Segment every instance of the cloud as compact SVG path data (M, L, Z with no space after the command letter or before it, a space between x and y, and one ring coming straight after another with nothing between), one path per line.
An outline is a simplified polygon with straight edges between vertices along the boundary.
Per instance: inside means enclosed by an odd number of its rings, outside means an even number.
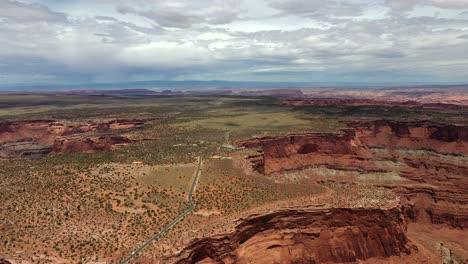
M135 4L134 0L128 3L120 4L116 9L123 14L134 14L142 16L152 20L161 26L173 28L187 28L197 24L225 24L231 22L236 19L240 10L240 0L206 0L194 1L190 0L164 1L150 1L140 0Z
M411 80L443 81L468 82L465 72L468 65L468 21L461 14L468 11L457 1L415 0L400 1L344 0L319 1L279 0L252 0L248 2L212 0L190 1L186 0L162 1L136 0L63 1L40 0L40 4L33 0L14 1L0 0L0 68L2 83L27 82L77 82L141 80L158 78L181 79L214 79L271 81L278 80L315 81L325 78L329 80L378 80L382 81ZM435 10L442 12L441 16L425 15Z
M6 19L7 22L16 22L24 24L29 23L43 22L50 23L66 23L67 19L66 14L58 12L53 12L45 6L37 4L26 4L14 1L6 0L0 0L0 18Z
M386 0L385 3L390 7L394 9L400 10L404 10L411 9L416 6L419 5L425 5L443 8L452 9L463 9L468 8L468 1L464 0Z
M36 4L28 4L5 0L0 0L0 19L4 20L0 24L0 56L0 57L7 56L21 56L35 58L44 56L48 49L52 49L56 46L55 41L56 37L60 30L70 25L69 21L64 13L54 12L42 5Z
M145 67L149 68L154 67L179 68L184 68L188 66L195 66L209 63L212 56L208 49L196 45L190 42L183 43L171 42L153 42L146 45L137 46L125 48L119 53L118 57L120 61L129 66L135 66L141 68Z
M438 7L447 8L452 8L457 9L464 8L468 8L468 2L465 0L429 0L428 3Z
M275 0L270 3L270 6L274 8L283 12L283 14L292 14L316 17L331 16L331 15L338 16L359 16L362 12L362 7L356 4L350 3L349 1L335 0L326 1L316 0L310 0L306 1L298 0Z

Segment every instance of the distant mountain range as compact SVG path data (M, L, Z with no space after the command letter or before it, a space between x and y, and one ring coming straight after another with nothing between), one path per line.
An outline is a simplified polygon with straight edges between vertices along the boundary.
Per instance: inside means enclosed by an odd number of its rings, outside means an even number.
M112 89L128 89L147 88L145 89L154 88L173 88L184 89L217 88L221 88L225 87L228 88L235 87L239 88L258 87L306 87L311 85L307 83L288 83L266 82L242 82L220 81L215 80L211 81L161 81L142 81L132 82L110 83L98 83L76 84L59 84L47 85L43 84L37 85L14 85L8 86L4 85L0 85L0 90L20 91L43 90L74 90L91 89L95 90Z
M299 82L250 82L211 80L213 81L169 81L157 80L155 81L141 81L133 82L111 83L66 84L44 84L34 85L30 84L24 85L10 85L0 84L0 91L45 91L50 90L54 91L61 90L89 90L146 89L174 89L178 90L203 89L224 88L228 89L233 88L295 88L318 87L340 88L344 89L348 87L353 88L361 87L366 88L405 86L404 84L398 85L387 83L380 83L373 85L366 83L358 83L346 82L342 83L330 82L313 83ZM453 85L425 85L421 84L420 86L430 87L455 86ZM416 84L405 84L410 86L415 86Z

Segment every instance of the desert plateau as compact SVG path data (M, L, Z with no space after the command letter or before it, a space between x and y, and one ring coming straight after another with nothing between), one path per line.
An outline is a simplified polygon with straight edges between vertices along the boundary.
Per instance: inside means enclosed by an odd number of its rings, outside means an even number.
M468 0L52 0L0 0L0 264L468 264Z
M118 263L127 260L133 263L463 263L467 262L468 194L468 110L463 103L446 107L425 107L420 105L385 103L371 99L315 99L302 91L300 96L279 94L273 90L264 90L262 96L240 95L203 95L183 94L140 96L100 96L69 94L55 95L55 100L74 101L57 112L53 103L24 112L25 106L15 103L25 98L41 101L49 99L50 94L2 94L3 111L0 117L2 216L1 232L4 236L0 253L6 263L90 263L95 262ZM284 102L309 102L304 104Z

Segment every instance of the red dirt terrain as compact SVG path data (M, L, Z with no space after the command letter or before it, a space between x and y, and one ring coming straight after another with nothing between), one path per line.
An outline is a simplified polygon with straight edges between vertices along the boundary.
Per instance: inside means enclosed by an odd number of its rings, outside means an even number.
M7 261L7 260L0 257L0 264L11 264L11 262Z
M441 124L423 121L419 122L402 122L382 120L371 122L352 122L347 124L349 128L338 134L330 133L317 133L295 134L285 136L256 138L240 142L239 145L249 148L258 148L260 155L249 157L253 168L259 172L280 179L284 173L293 173L312 168L333 172L340 171L345 174L354 175L354 180L392 189L401 197L400 206L403 214L408 221L424 225L445 226L461 235L466 240L468 223L468 127ZM343 181L343 178L329 176L328 178L313 172L308 176L314 181ZM468 252L463 247L467 242L463 241L453 247L463 248L457 252L459 259L468 259ZM433 242L437 241L437 235L432 234ZM426 233L433 231L426 229Z
M45 155L51 153L59 153L82 152L86 153L109 150L116 144L129 143L133 141L121 136L93 137L75 138L71 139L70 136L74 136L92 132L102 132L134 128L139 127L156 120L154 117L150 119L121 119L98 123L64 123L53 120L35 120L8 122L0 123L0 158L26 156Z

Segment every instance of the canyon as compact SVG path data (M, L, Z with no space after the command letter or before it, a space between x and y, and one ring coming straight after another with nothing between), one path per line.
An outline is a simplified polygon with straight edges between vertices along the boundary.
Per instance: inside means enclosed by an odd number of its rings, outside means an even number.
M408 240L406 233L407 225L398 208L361 208L357 209L343 208L328 208L330 209L279 210L269 213L258 215L254 215L241 219L233 232L212 237L195 239L180 252L175 258L177 263L323 263L345 263L377 260L382 261L391 257L397 257L401 263L412 263L416 262L437 263L431 260L431 256L419 252L418 247Z
M288 171L299 170L310 167L322 167L332 170L354 171L360 174L379 176L380 181L372 181L373 184L390 188L402 196L402 207L408 219L420 222L438 224L447 224L453 227L468 228L468 159L468 128L462 126L446 125L429 122L404 122L380 120L371 122L347 122L348 128L338 134L330 133L317 133L290 135L279 137L268 137L249 139L238 144L250 148L260 148L260 154L250 157L254 169L266 175ZM402 181L385 181L385 174L397 175ZM326 180L340 180L329 176Z
M468 263L468 245L468 133L465 110L452 106L427 110L419 104L460 104L463 98L442 101L416 100L405 90L403 96L387 103L383 97L374 97L369 101L349 97L344 101L328 101L326 97L319 107L295 107L280 105L285 97L278 91L278 97L261 99L253 97L153 97L131 98L132 107L124 108L122 98L112 98L114 107L77 112L72 108L31 115L27 121L22 113L15 118L8 111L0 125L0 168L4 221L0 226L4 235L0 255L12 263L35 262L70 263L118 263L174 219L186 206L187 189L193 176L194 158L203 155L203 162L193 198L196 208L156 242L137 255L133 261L143 263ZM110 99L92 96L101 104ZM164 116L163 122L159 118L143 119L143 117ZM395 101L408 102L403 105L392 105ZM297 95L285 96L293 100Z
M298 208L277 208L265 213L246 215L235 220L237 224L231 232L196 238L185 244L182 251L169 257L168 262L187 263L390 263L465 263L468 258L466 237L468 224L468 127L448 125L426 121L407 122L384 120L366 122L346 122L347 128L338 133L309 133L262 137L237 141L239 146L258 150L258 155L247 156L253 170L277 181L286 181L289 175L307 175L309 181L317 183L363 184L373 188L378 187L392 190L400 199L393 207L374 207L364 204L358 208L336 207L309 207L305 204ZM442 233L449 233L454 237L461 237L460 241L454 242ZM334 177L337 171L354 177ZM314 174L313 168L322 172Z
M23 157L36 157L50 154L71 153L91 153L110 150L115 146L119 144L127 144L135 141L124 136L118 135L100 135L102 136L90 135L93 133L107 133L113 131L123 131L134 128L137 128L157 120L157 118L150 118L146 119L122 119L112 120L105 122L89 122L85 123L73 122L61 122L54 120L31 120L8 122L0 123L0 158Z
M421 121L406 122L402 121L378 120L367 122L346 122L347 128L338 133L314 133L292 134L282 136L253 138L237 142L241 147L258 149L258 154L248 156L253 170L277 180L284 180L289 175L306 175L309 180L320 182L357 182L392 189L400 198L400 209L406 221L416 224L442 226L455 229L466 238L468 225L468 127ZM466 250L459 250L460 261L467 258ZM467 244L463 240L461 248ZM347 175L346 177L332 175Z

